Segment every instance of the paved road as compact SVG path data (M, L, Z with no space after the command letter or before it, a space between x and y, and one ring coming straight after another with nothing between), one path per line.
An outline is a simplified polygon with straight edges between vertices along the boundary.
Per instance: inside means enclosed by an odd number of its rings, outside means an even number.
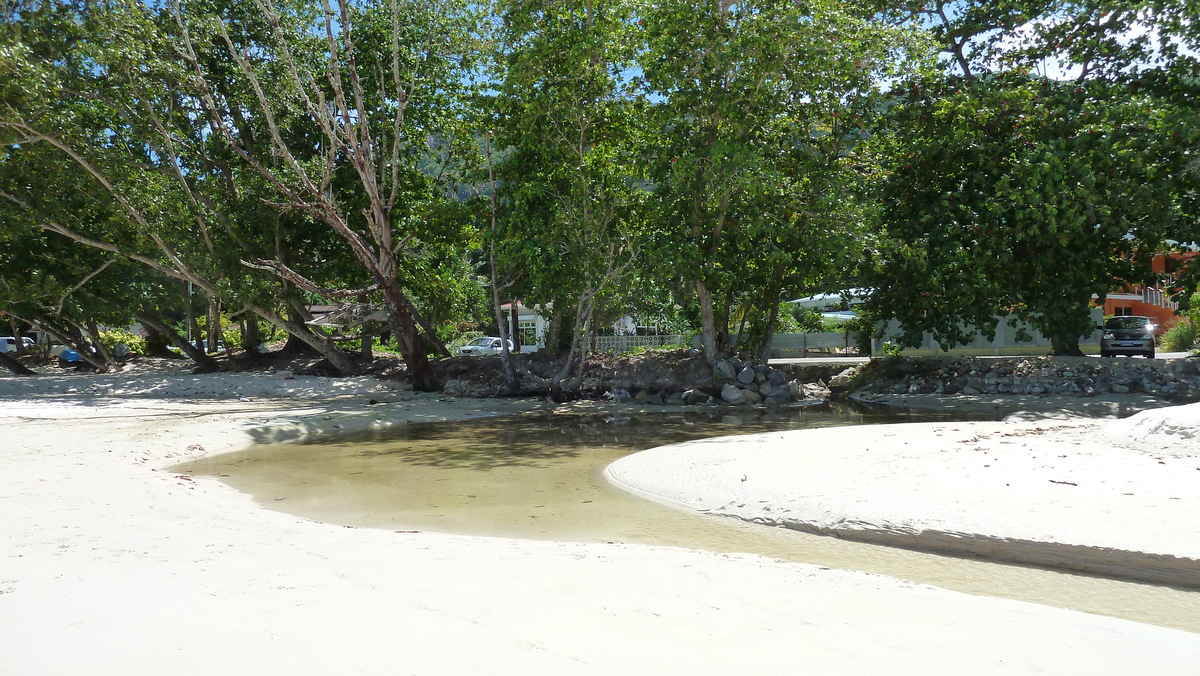
M828 357L782 358L769 360L769 364L776 365L803 364L842 364L849 365L865 363L870 359L866 357L846 356L834 356ZM1189 352L1158 352L1156 358L1160 360L1169 360L1183 358L1188 356ZM979 355L981 359L993 359L1010 358L1018 355L990 356ZM1114 357L1111 359L1144 359L1140 357ZM1088 355L1099 360L1099 355Z
M770 359L768 364L775 365L802 364L842 364L849 365L865 363L869 361L868 357L845 356L836 356L834 357L818 357L790 358Z

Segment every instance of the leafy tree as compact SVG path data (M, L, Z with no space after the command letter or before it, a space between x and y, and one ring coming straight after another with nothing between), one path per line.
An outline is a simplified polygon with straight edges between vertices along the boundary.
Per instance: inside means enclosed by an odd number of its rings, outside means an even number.
M866 309L877 318L901 318L907 343L916 344L925 329L948 345L969 340L976 331L992 336L998 316L1016 312L1052 339L1057 353L1078 354L1078 337L1093 330L1088 311L1092 294L1103 298L1113 287L1150 281L1150 259L1168 237L1186 242L1195 237L1194 185L1183 170L1198 139L1194 62L1177 50L1170 34L1176 5L1088 0L1083 2L962 3L933 30L947 52L955 55L942 78L914 78L899 88L881 136L891 171L883 195L887 243L877 250L864 282L877 288Z
M80 245L114 254L197 288L212 306L246 280L236 254L246 246L234 229L225 198L240 190L229 173L207 182L208 187L219 184L222 191L204 193L205 178L213 176L200 112L179 85L186 74L167 58L171 43L153 14L139 2L92 6L50 2L17 5L3 41L12 67L0 104L0 140L8 146L4 169L12 179L0 197L38 227ZM335 350L331 354L334 365L351 370L353 365ZM283 327L289 324L269 309L256 309ZM291 325L297 334L305 328Z
M190 5L177 4L173 14L184 42L181 54L193 71L192 79L215 132L230 146L244 167L258 174L288 208L327 226L366 274L368 283L359 289L331 290L277 258L254 261L300 287L327 297L348 297L377 292L383 297L392 329L417 390L439 387L426 355L426 340L440 345L435 332L422 318L402 275L404 263L418 256L425 241L435 237L427 218L429 204L439 193L418 167L439 138L453 138L457 92L469 66L469 49L474 18L469 5L451 0L429 4L393 0L385 5L359 5L343 0L314 13L305 8L264 0L252 3L265 22L264 36L243 31L235 10L218 18ZM266 134L249 139L224 114L235 106L211 82L224 71L210 69L205 48L216 43L219 61L233 64L235 86L247 91L251 110L265 122ZM297 138L280 124L297 108L306 134Z
M846 241L837 234L850 222L855 161L862 120L874 114L880 80L894 74L901 57L921 55L920 45L906 33L878 23L873 9L855 4L818 2L799 4L772 0L746 3L669 0L648 6L643 17L649 46L640 58L647 94L654 103L656 142L650 154L651 175L662 226L651 248L664 254L662 263L687 282L699 304L704 354L710 361L731 347L729 336L730 309L742 297L752 298L771 314L765 326L773 326L782 289L814 286L844 259L839 252Z
M570 343L562 368L548 383L555 392L578 390L588 343L596 328L597 309L615 298L638 253L645 195L637 153L644 107L633 91L628 74L636 46L632 4L623 0L518 0L502 3L501 73L496 100L498 132L494 142L507 152L497 167L498 224L494 232L497 265L519 280L515 288L527 302L541 304L573 318Z
M358 367L321 332L308 329L302 291L329 299L382 297L417 388L436 388L426 355L428 345L445 352L418 305L434 310L438 303L414 301L413 292L434 296L451 276L428 262L453 256L459 245L447 222L431 218L431 206L444 198L435 178L423 172L437 135L453 138L454 95L465 67L461 52L473 19L462 5L343 5L314 12L302 5L215 5L198 1L151 8L131 1L81 7L51 2L16 9L19 29L3 49L16 56L18 78L6 88L0 125L15 153L40 145L54 147L92 180L85 192L99 205L115 202L120 214L103 228L82 229L75 220L35 218L41 226L81 244L120 254L202 290L212 315L220 303L236 311L250 310L317 350L344 374ZM8 203L38 210L28 194L8 194Z
M1093 294L1103 298L1117 280L1140 280L1162 241L1170 218L1174 179L1168 167L1180 163L1179 145L1172 140L1176 120L1152 99L1130 95L1123 87L1100 82L1062 83L1016 73L969 81L953 80L912 86L891 114L894 167L884 194L885 222L894 246L876 257L864 281L877 289L868 304L875 317L901 318L907 343L917 345L922 331L931 331L941 343L968 342L976 329L991 337L999 316L1015 312L1052 339L1057 353L1078 354L1078 337L1093 330L1088 308Z

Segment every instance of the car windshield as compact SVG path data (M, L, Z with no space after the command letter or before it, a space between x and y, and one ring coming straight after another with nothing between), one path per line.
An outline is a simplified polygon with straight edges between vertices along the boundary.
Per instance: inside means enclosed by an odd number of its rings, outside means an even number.
M1123 316L1121 317L1113 317L1108 319L1105 326L1109 329L1144 329L1149 325L1149 320L1145 317Z
M470 345L475 346L489 346L491 343L490 339L484 338L478 338L471 342Z

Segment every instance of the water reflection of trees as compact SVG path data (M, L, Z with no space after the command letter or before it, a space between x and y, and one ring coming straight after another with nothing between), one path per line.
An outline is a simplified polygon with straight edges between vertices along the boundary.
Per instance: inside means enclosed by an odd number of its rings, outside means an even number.
M370 430L312 441L359 448L353 456L364 458L388 458L409 464L436 467L486 470L504 467L540 466L554 461L576 457L590 449L609 448L635 450L711 437L829 426L923 420L930 416L892 411L872 411L856 407L827 405L801 408L757 409L709 409L701 411L642 414L544 414L431 423L417 423L398 428Z

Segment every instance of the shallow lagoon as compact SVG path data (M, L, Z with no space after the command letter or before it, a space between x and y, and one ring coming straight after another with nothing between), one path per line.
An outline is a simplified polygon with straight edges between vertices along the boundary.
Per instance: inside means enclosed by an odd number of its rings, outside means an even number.
M821 407L731 412L727 409L631 416L597 415L536 415L409 425L304 443L262 444L237 452L212 457L171 470L216 477L255 497L264 506L315 520L348 526L433 531L485 536L678 546L720 552L745 552L791 561L878 573L971 593L1031 601L1200 632L1200 592L849 542L677 510L636 497L610 486L602 475L606 465L636 450L699 438L828 426L959 419L938 415Z

